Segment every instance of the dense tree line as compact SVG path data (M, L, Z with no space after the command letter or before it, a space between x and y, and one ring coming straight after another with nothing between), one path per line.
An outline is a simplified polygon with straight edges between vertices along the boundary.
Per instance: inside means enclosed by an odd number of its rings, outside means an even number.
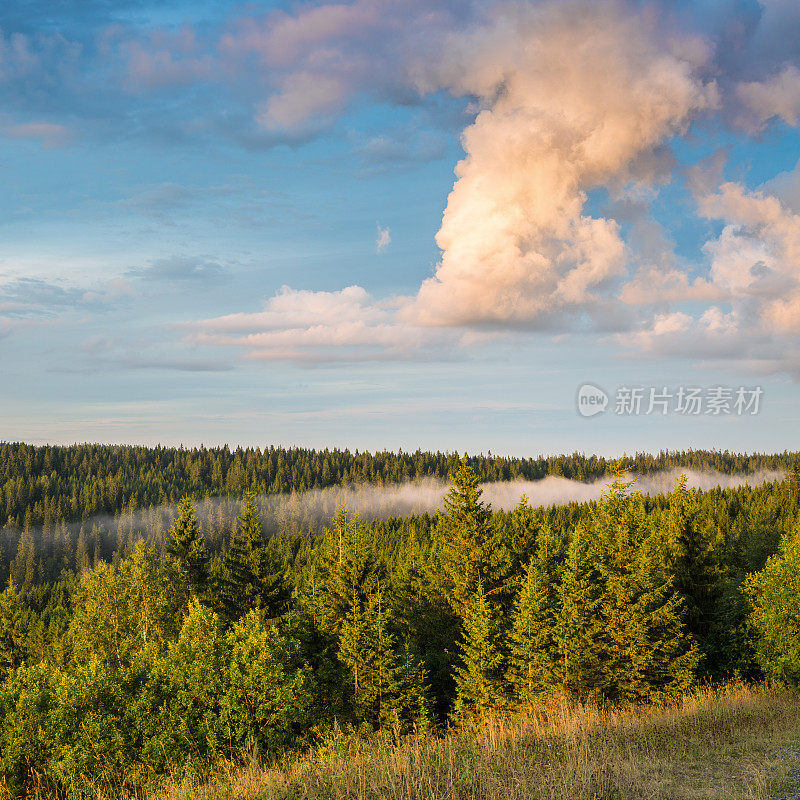
M312 450L297 448L172 448L81 444L66 447L0 443L0 525L23 529L85 519L100 514L111 514L178 502L183 496L203 497L225 495L240 497L246 492L273 494L361 482L385 484L430 477L445 479L457 469L461 457L456 453L402 452L359 453L346 450ZM470 457L469 464L482 482L521 479L536 480L552 474L579 480L592 480L605 476L610 464L605 458L578 454L521 459L489 455ZM626 458L626 465L638 475L674 467L716 470L725 473L751 472L762 469L791 469L800 463L799 454L747 455L713 451L642 453Z
M621 464L613 465L602 502L533 509L524 497L512 512L495 512L482 501L479 475L469 458L456 462L441 513L363 523L342 507L322 535L291 528L266 537L254 494L232 501L238 516L213 534L191 499L182 500L169 528L146 528L111 552L65 561L57 578L41 580L41 569L27 558L22 536L7 586L0 596L0 771L11 790L23 795L35 774L55 791L78 796L81 775L112 774L133 786L159 772L309 744L332 726L401 733L447 722L477 724L494 711L513 712L553 692L623 704L678 696L699 681L763 677L797 685L800 675L800 477L795 473L777 483L700 493L679 482L671 493L653 498L637 495Z

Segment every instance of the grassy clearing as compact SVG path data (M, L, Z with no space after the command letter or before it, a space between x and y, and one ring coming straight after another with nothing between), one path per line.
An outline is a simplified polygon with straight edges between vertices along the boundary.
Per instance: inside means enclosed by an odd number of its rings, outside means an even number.
M717 690L701 690L674 704L627 711L608 711L595 706L553 700L514 720L498 717L479 729L454 731L442 736L415 734L401 739L332 735L320 747L272 765L222 766L208 782L195 777L173 778L146 792L147 800L304 800L331 798L338 800L540 800L623 800L645 798L653 800L762 800L780 795L794 765L787 756L800 740L800 698L794 693L773 689L736 686ZM122 796L96 786L91 793L96 797Z

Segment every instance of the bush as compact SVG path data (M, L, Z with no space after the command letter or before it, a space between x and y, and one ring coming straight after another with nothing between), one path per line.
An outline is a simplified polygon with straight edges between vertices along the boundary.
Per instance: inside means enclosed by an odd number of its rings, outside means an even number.
M766 677L779 683L795 686L800 685L800 525L783 538L779 553L771 557L762 571L750 576L746 584L746 591L753 606L749 619L756 638L755 646L756 658Z

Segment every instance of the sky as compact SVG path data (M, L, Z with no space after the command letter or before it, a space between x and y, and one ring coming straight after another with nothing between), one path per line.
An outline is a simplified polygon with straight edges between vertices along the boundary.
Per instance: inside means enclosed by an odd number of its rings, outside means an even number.
M526 456L574 451L603 454L693 448L772 452L800 448L800 8L793 0L716 0L712 2L361 0L337 3L6 0L0 7L0 390L0 440L39 443L99 442L452 450Z

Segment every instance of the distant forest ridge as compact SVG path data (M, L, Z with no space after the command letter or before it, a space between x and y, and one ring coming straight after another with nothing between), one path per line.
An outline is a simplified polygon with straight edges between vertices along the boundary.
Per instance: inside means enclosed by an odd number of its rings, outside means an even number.
M180 448L90 444L32 446L24 443L1 443L0 448L0 526L25 529L87 519L98 514L119 514L176 502L186 495L201 498L217 496L241 497L247 491L268 495L358 483L384 485L425 478L448 479L458 468L461 456L454 452L368 452L275 447L255 448ZM794 471L800 464L800 453L785 451L779 454L741 454L725 451L687 450L625 456L624 465L638 476L674 468L713 470L725 474L750 474L763 470ZM581 454L516 458L489 454L469 456L468 462L481 482L536 480L553 475L581 481L594 481L608 474L612 459Z

